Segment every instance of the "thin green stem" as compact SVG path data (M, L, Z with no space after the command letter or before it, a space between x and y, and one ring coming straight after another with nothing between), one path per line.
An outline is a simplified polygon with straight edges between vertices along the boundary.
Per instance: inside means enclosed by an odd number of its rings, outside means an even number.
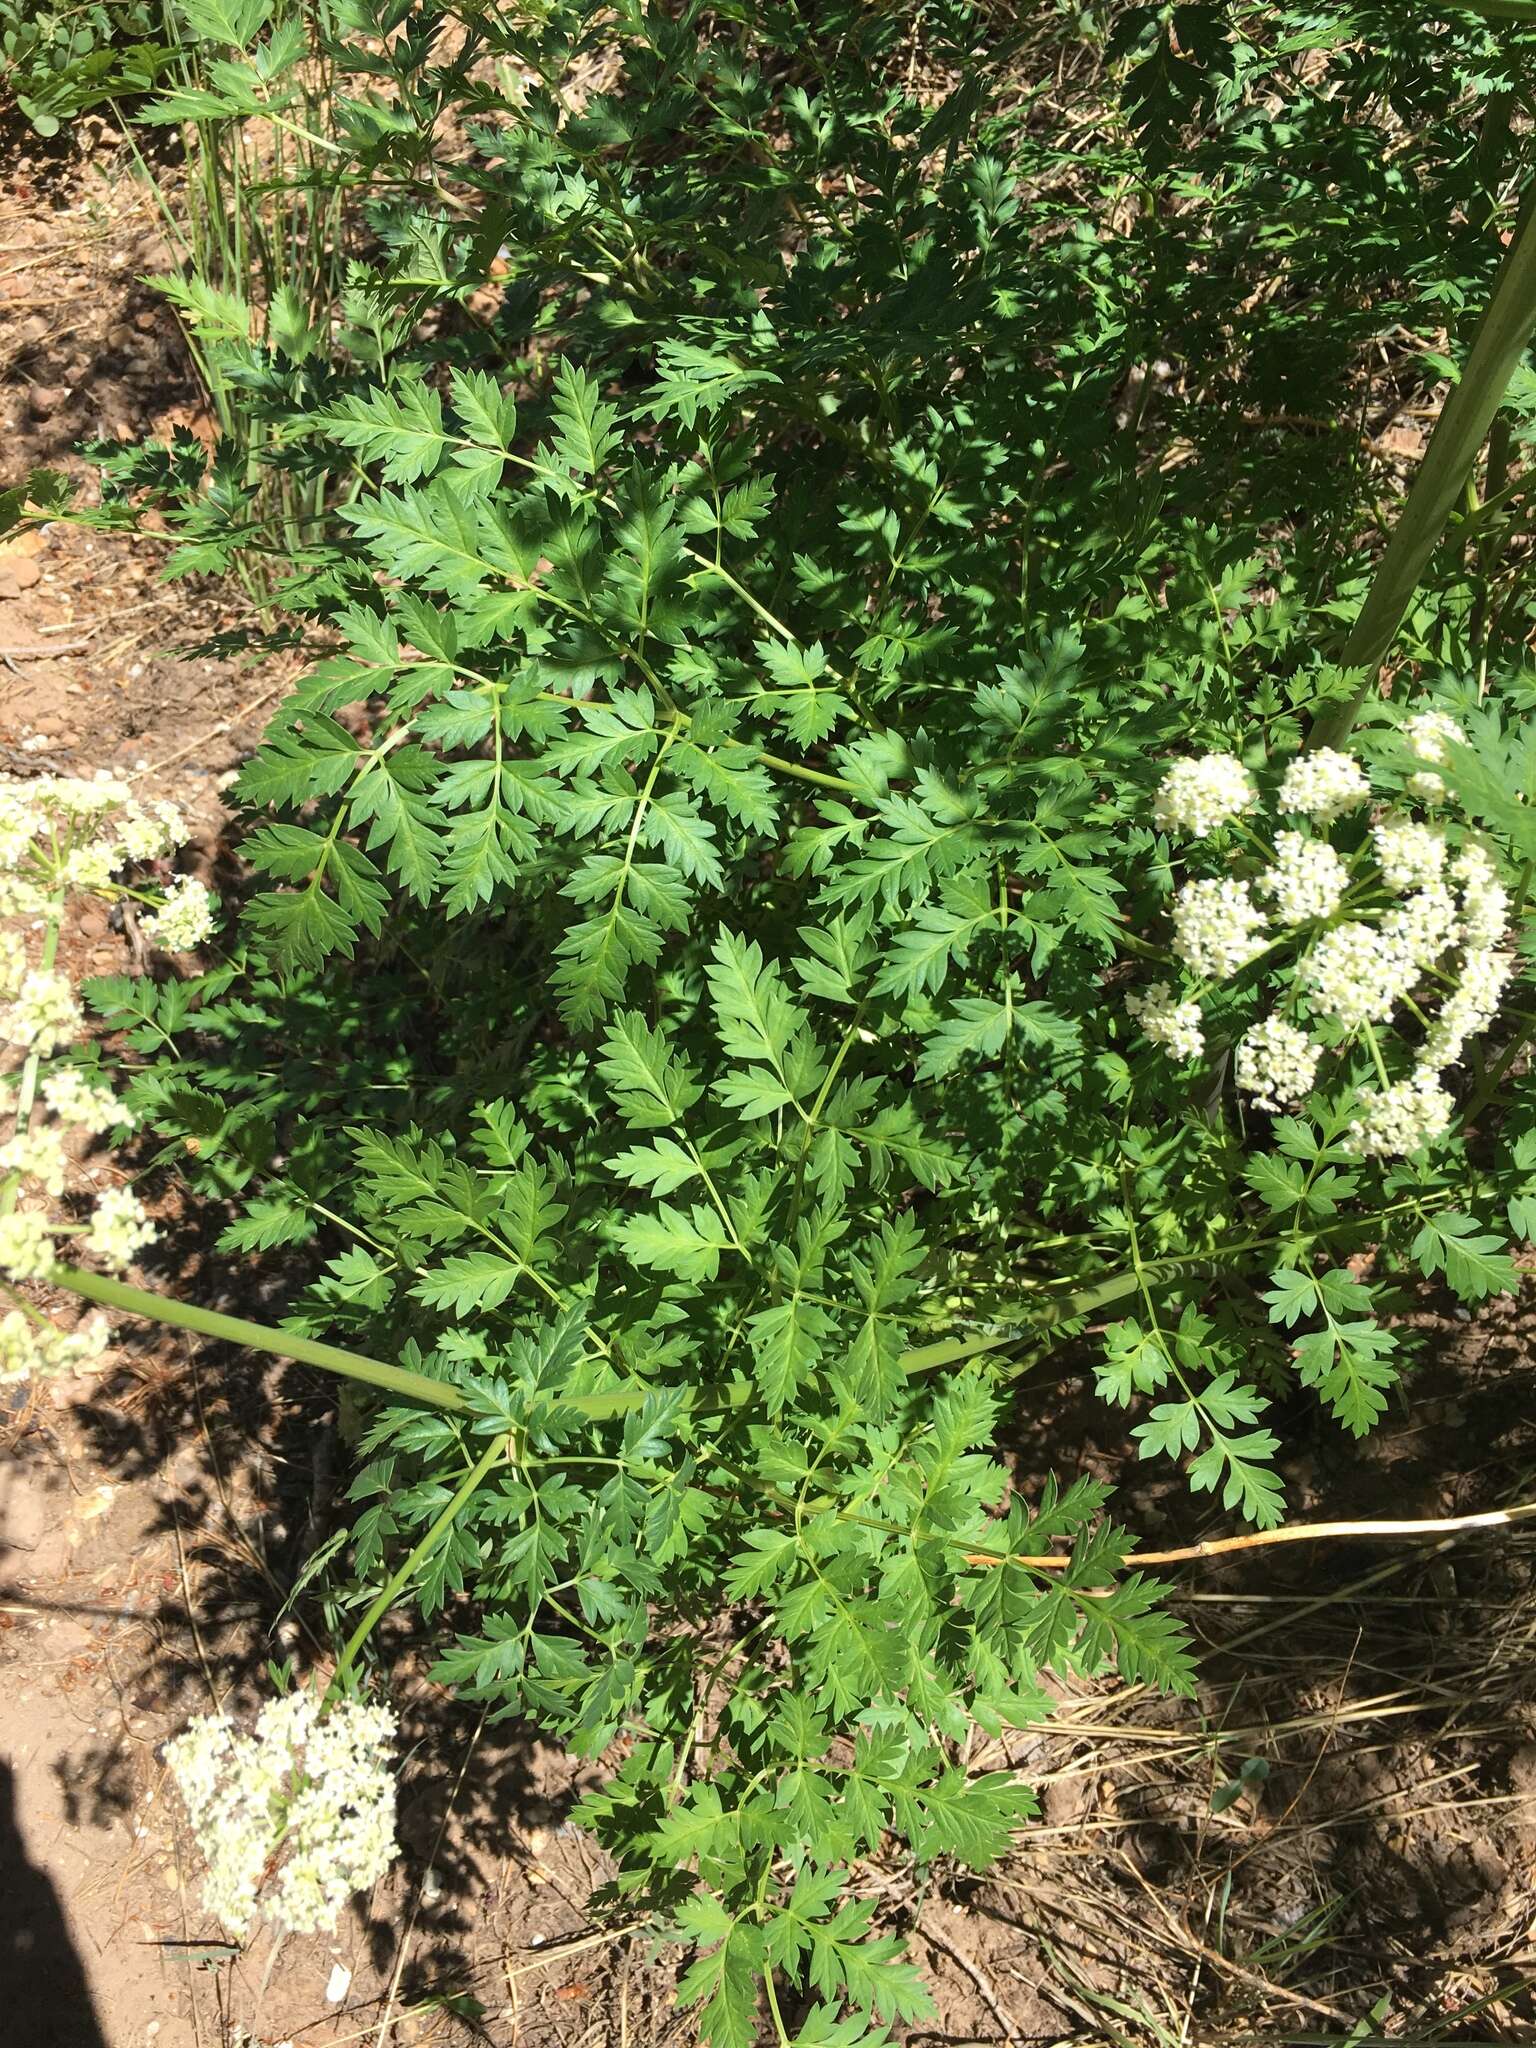
M1391 1086L1378 1041L1369 1021L1365 1020L1362 1025L1362 1031L1383 1089L1388 1090Z
M502 1458L512 1459L514 1445L512 1437L497 1435L465 1476L455 1493L382 1588L347 1641L328 1686L324 1704L328 1705L341 1693L346 1678L374 1627L407 1587L423 1563L439 1545L495 1463Z

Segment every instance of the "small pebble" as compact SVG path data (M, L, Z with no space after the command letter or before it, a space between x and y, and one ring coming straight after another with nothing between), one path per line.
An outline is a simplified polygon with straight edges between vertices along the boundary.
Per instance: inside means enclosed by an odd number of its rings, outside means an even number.
M22 590L32 587L40 580L42 572L37 562L27 557L16 555L8 555L0 559L0 598L13 598L19 596Z

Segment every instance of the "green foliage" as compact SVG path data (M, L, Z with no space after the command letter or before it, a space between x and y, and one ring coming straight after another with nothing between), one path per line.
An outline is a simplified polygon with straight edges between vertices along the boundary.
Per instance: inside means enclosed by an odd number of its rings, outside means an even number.
M1163 959L1172 858L1149 797L1171 751L1231 750L1268 778L1351 682L1326 657L1353 604L1376 491L1351 431L1362 343L1455 320L1495 262L1500 160L1466 142L1470 118L1529 68L1529 36L1384 16L1209 5L1126 9L1110 46L1126 100L1098 110L1064 196L1061 140L1016 81L1057 78L1044 25L1004 50L980 9L927 6L919 91L901 13L855 6L449 12L345 5L319 37L335 176L369 195L339 314L302 298L257 336L246 278L174 288L264 439L131 451L109 465L104 523L162 504L183 574L269 550L314 659L239 779L253 887L239 962L200 984L104 984L98 1004L125 1036L136 1110L203 1196L229 1204L228 1251L307 1246L314 1270L293 1327L400 1360L463 1393L464 1416L384 1404L368 1419L351 1553L362 1608L497 1437L509 1447L422 1567L421 1606L453 1613L438 1678L623 1764L582 1810L619 1863L618 1887L697 1952L682 1982L707 2041L876 2042L927 2004L855 1874L881 1841L984 1868L1030 1809L1027 1791L963 1767L966 1734L1039 1719L1053 1672L1190 1687L1189 1649L1092 1482L1020 1493L996 1440L1020 1360L1090 1361L1143 1458L1178 1460L1194 1490L1260 1526L1282 1517L1281 1435L1300 1391L1354 1436L1378 1419L1412 1344L1388 1320L1414 1275L1475 1301L1516 1284L1505 1238L1536 1220L1536 1116L1491 1066L1465 1079L1468 1132L1406 1162L1349 1150L1347 1090L1306 1116L1242 1118L1226 1070L1258 999L1238 976L1212 1002L1202 1065L1175 1067L1124 1009L1127 957ZM1513 872L1530 859L1526 594L1492 577L1460 539L1410 621L1406 657L1469 734L1443 772ZM226 57L203 102L168 91L154 119L236 124L251 97L284 111L282 24L245 5L184 10ZM597 48L612 48L617 82L576 106L564 88ZM313 485L298 528L263 495L273 473ZM1381 774L1398 758L1390 706L1369 738ZM430 138L447 110L464 144L440 170Z
M121 96L146 92L173 53L167 42L168 25L162 0L86 0L38 7L29 0L0 0L0 83L38 134L48 139L77 116Z

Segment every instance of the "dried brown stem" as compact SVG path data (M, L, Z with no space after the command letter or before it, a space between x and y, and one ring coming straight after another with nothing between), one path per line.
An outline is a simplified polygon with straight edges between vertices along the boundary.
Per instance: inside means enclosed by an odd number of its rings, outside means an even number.
M1135 1566L1176 1564L1278 1544L1330 1540L1366 1540L1392 1538L1434 1538L1449 1534L1507 1527L1536 1514L1536 1501L1460 1517L1301 1524L1206 1541L1163 1551L1134 1551L1126 1561ZM1030 1555L977 1552L968 1554L965 1561L974 1566L1016 1565L1037 1570L1064 1570L1073 1562L1070 1554Z

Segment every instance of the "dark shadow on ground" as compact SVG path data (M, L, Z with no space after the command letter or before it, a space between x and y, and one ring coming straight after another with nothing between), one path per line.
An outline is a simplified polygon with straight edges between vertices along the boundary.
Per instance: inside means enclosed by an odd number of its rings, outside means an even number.
M108 2048L98 2022L86 1974L72 1945L57 1893L47 1875L30 1863L16 1821L12 1768L0 1759L0 2005L5 2012L4 2037L28 2043L30 2048Z

